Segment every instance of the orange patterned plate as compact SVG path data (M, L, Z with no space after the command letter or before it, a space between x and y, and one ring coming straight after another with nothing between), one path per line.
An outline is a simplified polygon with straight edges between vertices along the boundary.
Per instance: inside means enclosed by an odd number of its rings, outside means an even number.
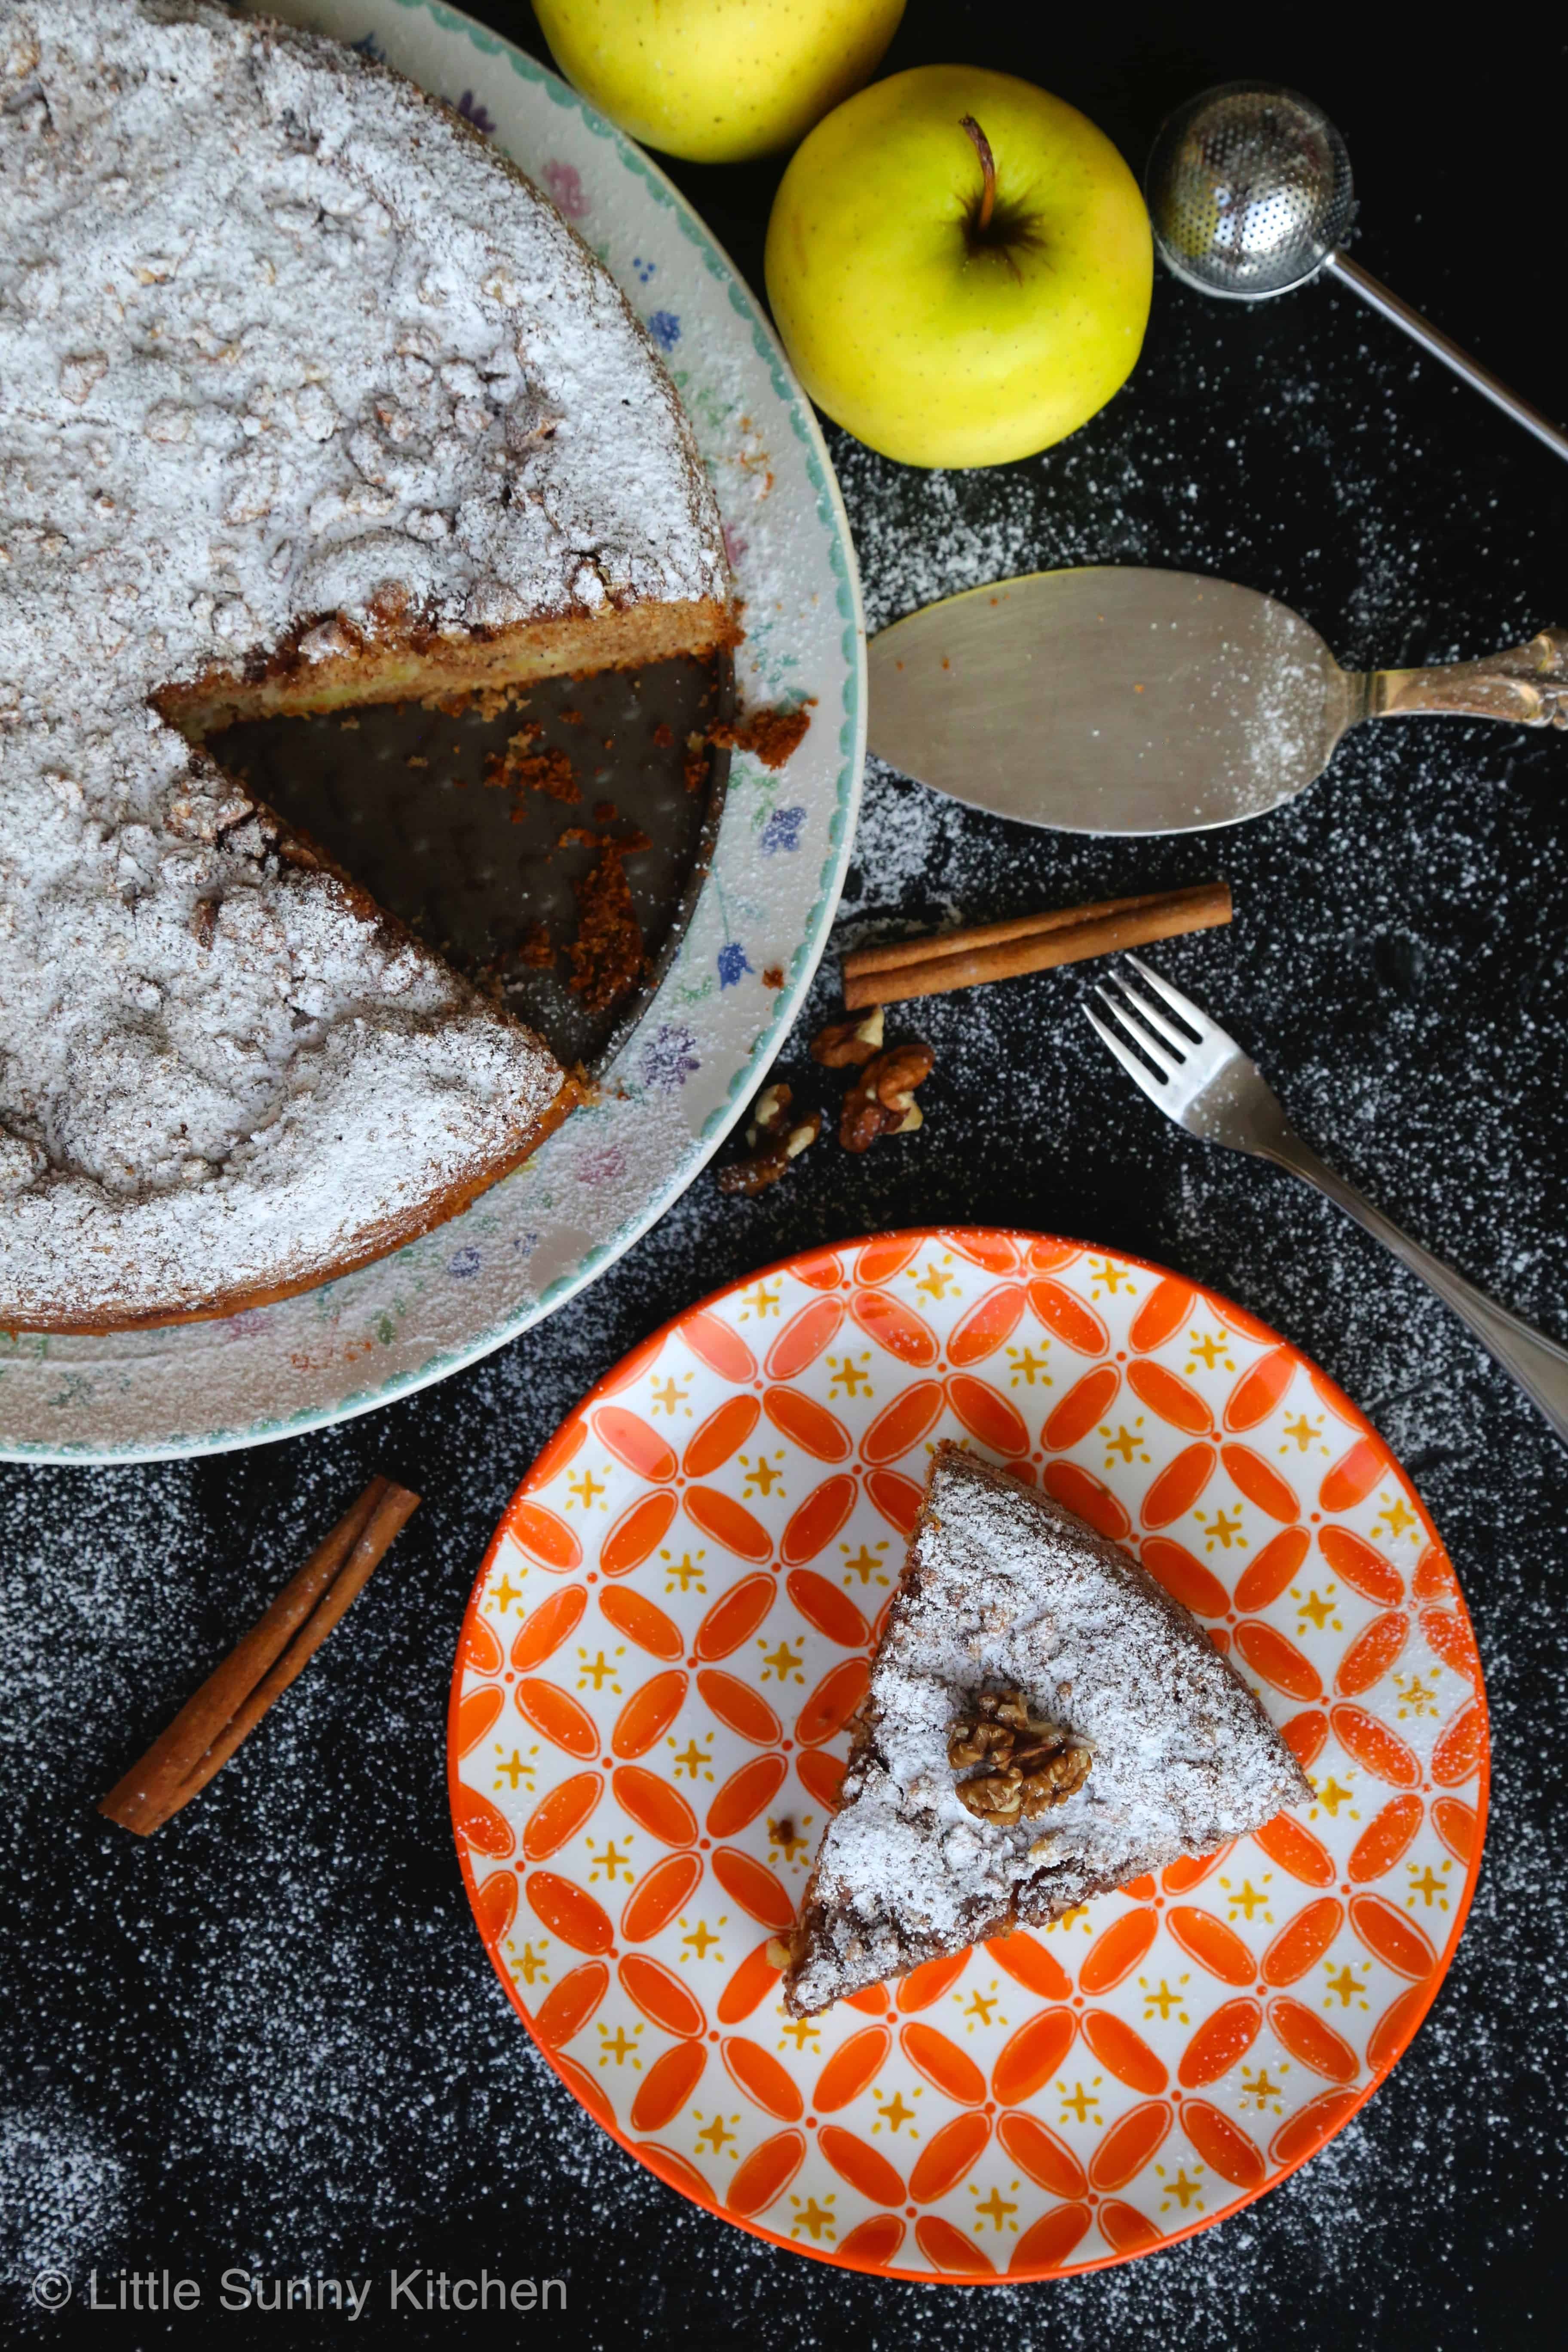
M960 2283L1045 2277L1122 2261L1205 2228L1279 2181L1343 2125L1406 2046L1436 1993L1472 1897L1485 1820L1489 1745L1479 1662L1454 1572L1412 1484L1353 1405L1292 1347L1233 1304L1162 1268L1070 1242L1005 1231L956 1229L896 1234L805 1255L702 1301L631 1353L563 1423L511 1502L479 1574L459 1643L449 1722L450 1796L466 1885L500 1976L543 2053L595 2117L668 2184L760 2236L858 2270ZM1312 1777L1316 1801L1205 1861L1179 1863L1057 1921L921 1968L803 2025L784 2015L767 1946L789 1923L835 1790L880 1615L898 1574L932 1444L947 1435L1044 1486L1142 1559L1233 1658Z

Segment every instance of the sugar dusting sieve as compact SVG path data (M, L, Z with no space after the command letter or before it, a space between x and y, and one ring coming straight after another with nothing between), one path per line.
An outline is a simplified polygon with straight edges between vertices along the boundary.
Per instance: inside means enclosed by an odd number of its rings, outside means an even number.
M1344 141L1320 108L1297 93L1275 85L1232 82L1198 94L1168 117L1156 137L1144 179L1153 231L1162 257L1175 276L1198 291L1251 301L1290 291L1327 270L1557 454L1568 458L1568 436L1516 395L1342 250L1354 211L1352 169Z

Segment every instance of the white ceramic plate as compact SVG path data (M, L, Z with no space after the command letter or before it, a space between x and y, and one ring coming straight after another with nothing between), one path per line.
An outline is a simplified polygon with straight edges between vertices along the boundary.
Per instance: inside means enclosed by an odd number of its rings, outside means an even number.
M809 735L779 775L736 753L712 870L668 973L610 1070L598 1104L577 1114L528 1165L422 1241L339 1281L235 1318L98 1339L0 1338L0 1457L104 1461L224 1450L280 1437L369 1410L443 1377L509 1340L581 1288L631 1244L693 1180L745 1107L798 1009L826 941L853 836L865 734L865 635L848 529L818 428L757 306L695 214L648 159L552 74L461 14L426 0L270 0L268 12L358 44L454 104L540 182L614 273L667 355L721 503L749 633L736 662L744 702L816 698Z

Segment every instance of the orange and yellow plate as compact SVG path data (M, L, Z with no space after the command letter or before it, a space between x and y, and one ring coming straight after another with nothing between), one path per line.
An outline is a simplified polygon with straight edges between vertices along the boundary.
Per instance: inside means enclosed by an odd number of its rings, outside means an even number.
M1453 1952L1475 1885L1487 1806L1488 1723L1478 1653L1452 1568L1411 1482L1354 1406L1297 1350L1235 1305L1170 1271L1070 1241L984 1228L894 1234L806 1254L703 1300L633 1351L574 1412L533 1465L491 1543L463 1625L449 1716L450 1796L466 1885L499 1974L543 2054L601 2125L676 2190L763 2237L864 2272L967 2283L1052 2276L1151 2252L1237 2210L1310 2158L1373 2091L1416 2032ZM932 1444L952 1436L1044 1487L1132 1551L1205 1625L1281 1727L1314 1783L1314 1801L1205 1860L1175 1863L1037 1931L999 1938L798 2023L782 2011L767 1946L790 1922L834 1794L881 1614L898 1576Z

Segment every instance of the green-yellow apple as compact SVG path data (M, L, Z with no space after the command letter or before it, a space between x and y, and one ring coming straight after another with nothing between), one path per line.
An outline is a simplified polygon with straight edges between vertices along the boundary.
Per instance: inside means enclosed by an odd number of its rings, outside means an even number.
M903 14L905 0L535 0L535 12L561 70L593 103L639 141L685 159L715 163L744 161L790 149L827 111L864 85L880 60Z
M766 241L766 284L775 320L805 388L833 419L887 457L926 467L985 465L1024 457L1064 437L1100 408L1127 378L1139 355L1151 301L1152 260L1148 217L1134 177L1110 141L1073 107L1021 79L987 70L931 66L898 74L858 93L817 125L790 162L774 203Z

